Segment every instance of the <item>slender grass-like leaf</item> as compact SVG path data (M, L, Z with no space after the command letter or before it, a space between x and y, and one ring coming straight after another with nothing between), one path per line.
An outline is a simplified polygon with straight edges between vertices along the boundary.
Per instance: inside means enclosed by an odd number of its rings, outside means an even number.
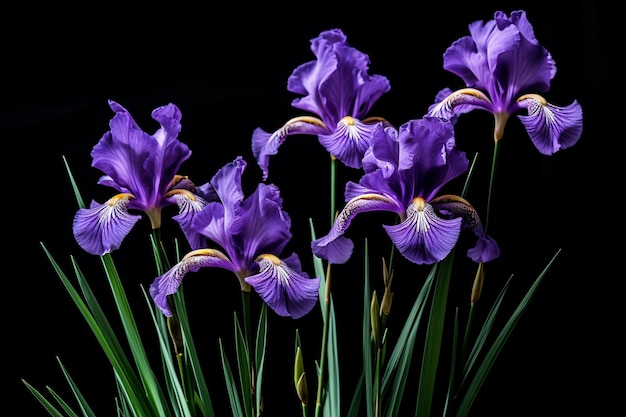
M207 417L215 417L212 401L200 362L190 326L184 299L184 293L181 285L178 292L173 297L181 328L185 350L185 356L188 360L191 371L195 380L198 398L197 405L200 409L202 416Z
M487 341L497 317L499 310L502 305L505 295L512 279L512 275L506 282L492 306L490 310L471 350L464 368L463 373L464 376L461 385L465 382L466 377L470 374L484 347Z
M561 250L559 249L536 279L516 308L493 343L486 355L464 394L460 399L459 405L455 417L466 417L484 382L495 361L500 353L505 343L508 339L535 292L545 276Z
M385 410L384 415L387 417L393 417L398 416L403 396L406 390L406 383L409 373L414 350L416 337L426 306L426 301L431 293L438 266L439 265L435 264L426 278L409 314L394 348L389 358L382 382L382 395L385 400Z
M458 307L455 310L453 337L450 365L449 379L443 411L442 415L446 415L449 406L453 398L453 392L455 381L456 371L456 367L458 359L457 350L459 335L459 326Z
M446 311L448 292L455 249L443 260L440 263L438 270L432 301L430 309L429 320L427 329L420 375L416 407L416 417L430 417L439 361L443 331Z
M114 297L130 349L146 393L157 415L162 416L167 416L166 407L163 403L163 397L162 392L155 377L145 351L143 342L138 329L129 303L118 273L110 254L106 254L101 257Z
M65 156L62 156L63 162L75 195L77 202L79 208L84 208L86 207L78 188L77 184L70 169L69 164Z
M375 399L372 363L372 352L371 313L370 306L371 302L370 293L369 262L368 242L365 238L364 249L364 272L363 295L363 300L362 341L363 367L365 379L365 409L367 417L372 417L376 414L375 405ZM378 320L378 316L373 319Z
M105 327L102 328L98 325L103 323L103 320L96 320L83 299L44 245L42 244L43 249L57 274L61 280L69 294L99 343L108 359L117 373L119 374L123 384L127 387L129 395L129 401L137 407L136 411L138 416L148 416L154 412L150 403L146 397L141 384L134 370L131 366L115 337L112 329ZM86 281L80 272L77 277L85 282L82 284L86 287ZM99 307L97 310L102 311ZM151 410L149 414L147 410Z
M236 383L228 360L224 351L223 345L221 339L219 339L219 345L221 358L223 367L223 371L225 378L226 388L228 395L232 412L234 417L244 417L238 392Z
M154 304L148 294L144 289L143 293L148 307L149 307L154 326L157 331L158 340L161 354L161 358L164 375L166 379L168 388L168 392L172 405L176 405L175 414L186 417L193 417L186 397L190 396L193 404L193 395L189 391L185 391L178 377L177 369L172 359L172 353L169 344L168 332L165 325L163 327L163 319L160 311Z
M267 336L267 303L262 303L257 331L255 347L255 362L256 376L255 393L257 416L260 416L262 408L262 387L265 359Z
M43 395L35 388L22 378L23 385L24 384L34 396L53 417L63 417L64 415ZM48 388L49 392L54 393L50 388ZM69 414L73 416L76 416L76 414Z
M245 337L239 324L236 314L234 314L235 345L237 356L237 362L239 374L241 390L244 405L245 415L249 417L253 417L254 415L252 399L251 382L251 361L248 348Z

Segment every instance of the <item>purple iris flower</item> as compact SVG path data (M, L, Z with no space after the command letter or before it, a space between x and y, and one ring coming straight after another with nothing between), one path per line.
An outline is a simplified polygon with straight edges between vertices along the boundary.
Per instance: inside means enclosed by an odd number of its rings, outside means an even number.
M219 199L208 204L193 220L193 229L222 248L203 248L189 252L183 259L164 274L156 278L150 287L150 294L158 306L166 316L172 316L166 296L176 293L185 275L189 272L195 272L204 267L219 267L233 272L239 280L242 291L251 291L251 286L278 315L299 318L310 312L317 302L320 278L311 278L302 269L298 256L294 253L283 259L278 257L292 237L290 230L291 219L282 208L282 200L277 186L260 183L253 194L244 199L241 182L241 177L247 163L238 157L219 171L210 182Z
M503 137L505 124L511 115L523 109L527 110L527 115L518 115L535 146L542 154L549 155L559 150L573 146L579 139L582 133L582 109L576 100L566 107L557 107L538 94L549 91L551 79L556 75L556 66L551 54L538 42L524 10L512 12L510 18L501 11L495 12L494 19L487 22L477 21L469 25L470 36L461 37L447 49L444 55L444 68L462 78L467 87L454 92L449 87L438 93L435 104L430 107L427 115L444 117L455 121L459 114L479 109L491 112L495 118L494 139L497 143Z
M344 263L351 257L354 243L343 235L356 215L364 212L379 211L395 212L400 217L397 225L382 225L403 257L416 264L432 264L445 258L454 247L462 230L467 229L473 231L477 238L476 246L467 251L467 255L475 262L487 262L496 258L500 253L497 243L485 233L476 211L465 199L454 195L437 195L441 188L447 183L467 171L469 163L464 152L456 150L453 126L450 121L434 117L427 117L405 123L398 130L380 125L373 138L372 147L364 157L363 166L365 173L358 183L350 182L346 185L345 198L347 203L335 221L331 230L327 235L312 242L313 253L331 263Z
M353 168L361 168L362 158L370 143L370 136L376 123L385 120L377 117L364 119L376 100L391 88L388 79L380 75L368 75L368 69L370 62L367 55L348 45L346 36L340 29L332 29L321 33L318 37L311 40L311 49L317 59L298 66L289 77L287 87L289 91L303 96L292 101L293 107L313 113L318 117L304 116L293 118L272 134L258 128L253 132L252 143L253 154L263 172L263 180L268 178L269 157L276 154L288 136L298 134L317 135L319 141L329 153L346 165Z
M103 255L119 248L123 240L142 215L131 214L131 210L143 211L149 218L153 229L159 229L161 225L161 215L163 207L174 204L179 206L179 214L173 217L180 225L192 247L200 243L200 236L191 229L191 218L215 197L208 184L197 188L188 178L176 174L181 165L191 154L189 148L177 139L181 126L181 111L172 103L152 111L152 117L162 126L152 135L141 130L126 109L110 99L109 106L116 113L110 122L110 131L106 132L91 152L93 166L104 173L97 183L115 188L119 193L103 204L92 201L89 208L80 208L73 219L73 231L76 241L83 249L92 254Z

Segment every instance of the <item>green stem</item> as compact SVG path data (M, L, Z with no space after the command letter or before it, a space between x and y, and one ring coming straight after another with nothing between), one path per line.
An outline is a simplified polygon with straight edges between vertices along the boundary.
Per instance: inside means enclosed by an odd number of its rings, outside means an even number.
M324 318L321 349L320 356L320 362L318 376L318 381L315 410L315 417L322 417L323 402L322 400L325 383L325 375L324 371L326 367L328 337L330 318L330 301L331 267L330 263L327 267L325 286L325 299L323 317Z
M484 230L486 234L488 229L489 224L492 201L492 197L495 180L497 164L498 155L500 151L499 141L495 141L494 144L493 158L492 159L491 170L488 194L486 213Z

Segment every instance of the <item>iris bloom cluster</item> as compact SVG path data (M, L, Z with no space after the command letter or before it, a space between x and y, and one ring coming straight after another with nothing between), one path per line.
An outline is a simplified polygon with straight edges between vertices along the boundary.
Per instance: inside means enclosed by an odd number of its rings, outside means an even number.
M241 182L247 163L241 155L220 168L207 183L197 186L180 171L192 152L180 139L182 111L172 103L155 109L151 117L161 125L152 135L143 131L125 108L113 100L108 103L114 113L107 131L91 151L92 165L103 173L98 182L117 191L108 201L77 209L72 228L77 242L86 252L105 257L105 267L111 268L111 253L123 247L123 241L144 214L150 220L157 271L148 291L158 316L154 314L169 391L164 395L144 354L130 309L119 308L140 376L123 374L133 369L95 299L86 289L82 300L75 289L69 291L80 308L96 317L89 321L114 366L122 397L119 415L214 416L192 344L174 353L164 342L168 333L176 343L191 343L181 291L183 278L204 268L221 268L234 274L246 301L253 290L263 301L256 340L252 341L248 306L243 302L245 332L235 333L240 391L222 350L222 362L233 415L252 417L261 415L263 404L261 385L265 360L266 306L278 315L299 319L320 306L323 334L317 371L316 417L345 415L340 403L337 327L330 292L330 267L351 261L354 245L348 231L356 216L376 211L395 214L396 223L381 225L394 248L409 264L434 265L396 342L386 357L388 339L381 334L391 307L391 267L382 271L385 290L382 306L369 289L369 271L364 275L363 374L351 406L366 403L367 414L351 409L348 415L397 415L414 350L416 333L421 317L428 321L419 379L415 415L430 416L443 332L447 294L455 248L459 245L461 233L468 233L475 243L464 252L479 267L474 287L482 286L483 264L500 257L499 244L487 232L491 191L483 219L466 196L449 193L456 181L471 172L467 153L457 147L456 123L461 114L480 109L494 114L494 160L509 116L525 111L519 118L539 152L548 155L576 144L582 135L582 109L576 100L564 108L548 103L544 97L557 70L551 54L538 42L523 10L511 13L495 12L493 20L470 23L468 36L461 37L444 52L443 68L461 77L466 86L456 91L444 87L422 117L403 122L398 129L386 118L368 115L378 99L391 88L387 77L369 74L369 56L349 45L341 29L325 30L310 41L315 59L298 66L288 79L287 90L299 95L291 106L308 113L291 119L271 134L259 127L252 132L249 144L261 174L255 190L246 196ZM290 216L283 208L283 198L277 186L268 182L270 158L291 135L314 135L329 153L332 170L339 164L359 172L360 180L345 183L345 206L334 216L334 178L331 173L331 210L333 217L329 230L319 238L313 233L309 240L315 276L305 272L298 253L284 253L292 237ZM541 278L541 273L492 346L487 345L494 318L484 321L469 358L465 344L458 362L453 362L444 410L455 408L457 417L465 417L482 382ZM171 204L179 208L174 218L186 239L186 253L169 266L159 234L163 209ZM306 417L308 397L301 347L297 338L293 380ZM119 282L111 284L118 305L125 306L125 295ZM470 310L464 344L472 338ZM42 402L54 416L62 414L48 403ZM109 280L119 276L107 269ZM174 355L178 360L178 368L171 362Z
M277 187L260 183L252 195L244 198L241 182L241 177L247 163L239 157L234 161L222 168L213 178L210 183L218 197L219 201L209 203L194 219L192 228L211 242L217 244L220 248L198 248L186 254L180 262L154 281L150 287L150 295L166 316L172 316L167 298L178 290L184 276L189 272L195 272L204 267L219 267L233 272L239 280L242 291L250 291L251 286L278 315L299 318L308 313L316 304L319 286L319 278L309 278L308 274L302 271L299 257L294 253L283 259L278 258L292 236L290 231L291 219L282 208L282 200Z
M407 122L397 130L392 127L384 128L379 124L371 147L363 160L365 174L358 183L349 182L346 186L345 198L347 203L338 216L330 233L312 243L313 253L333 263L345 263L351 255L353 244L343 235L357 214L374 211L385 211L397 213L400 221L397 225L384 225L385 230L397 249L410 261L417 264L430 264L443 260L455 246L462 229L469 229L479 238L476 246L468 251L468 255L474 262L488 262L498 257L500 253L497 243L484 233L479 217L473 207L463 197L452 195L438 195L440 189L449 181L467 172L469 163L464 153L456 149L452 123L444 119L426 117Z
M295 117L286 122L281 128L271 134L260 128L254 129L251 148L266 181L269 174L269 157L275 155L288 136L300 134L316 135L319 141L329 153L348 167L361 168L364 154L370 146L372 133L376 128L376 124L386 120L380 117L368 117L369 111L382 94L390 90L390 83L385 76L369 74L369 56L350 46L344 33L339 28L322 32L317 38L311 40L311 49L317 59L298 66L288 79L287 90L303 96L292 100L292 107L314 114Z
M505 126L510 116L524 110L528 113L518 116L536 148L543 154L549 155L559 150L568 148L576 144L582 133L582 108L575 99L570 105L560 107L550 103L541 95L550 89L550 83L556 74L556 67L553 57L536 39L533 28L523 10L517 10L509 16L498 10L491 21L476 21L469 25L470 35L460 38L447 49L444 55L444 69L461 77L467 86L454 92L449 88L444 88L437 94L436 103L429 108L428 114L456 121L461 114L476 110L483 110L492 113L495 119L494 139L497 143L503 138Z

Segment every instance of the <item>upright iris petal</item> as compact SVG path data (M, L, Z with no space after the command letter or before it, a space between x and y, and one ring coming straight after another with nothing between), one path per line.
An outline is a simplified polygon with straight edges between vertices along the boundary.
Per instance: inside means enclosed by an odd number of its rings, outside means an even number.
M156 278L150 288L150 293L155 302L165 315L172 316L167 301L167 296L176 293L185 275L205 267L219 267L233 272L239 281L242 291L249 291L252 287L266 303L279 315L298 318L308 313L317 303L320 278L311 278L301 268L298 256L294 253L283 259L279 257L292 236L290 231L291 223L290 217L282 208L282 199L276 185L260 183L250 196L245 198L242 187L242 176L247 164L240 156L218 171L209 183L218 200L210 202L193 219L192 228L209 242L216 244L220 248L199 248L189 253L177 264L164 274Z
M211 196L186 178L176 175L181 165L191 154L189 148L177 139L181 126L181 111L172 103L152 111L152 118L160 123L160 128L151 135L141 130L127 110L116 102L109 100L109 106L116 113L110 122L110 131L106 132L91 153L93 159L92 166L104 172L98 183L115 189L120 193L103 204L92 201L89 208L80 208L74 217L73 230L77 243L90 254L103 255L117 249L140 217L129 210L144 212L149 218L153 229L160 228L162 207L177 203L180 213L175 217L193 247L198 241L198 236L190 227L193 216L206 205Z
M432 264L445 258L456 244L463 229L470 229L477 237L476 246L468 251L468 255L474 262L487 262L499 256L499 249L496 242L485 233L474 209L465 199L451 195L437 196L440 189L450 181L466 172L469 164L464 152L458 151L455 146L452 122L434 116L407 122L397 131L390 127L384 128L380 125L377 133L373 135L373 143L364 158L365 174L358 183L349 182L346 186L346 205L339 214L328 234L312 242L312 252L332 263L345 263L352 255L353 243L344 235L354 218L361 213L375 211L395 212L401 221L395 225L383 225L394 245L405 258L417 264Z
M467 87L456 91L445 88L438 93L435 104L429 107L428 115L447 118L455 122L459 115L477 109L481 109L491 112L495 117L494 138L496 142L503 138L505 125L510 116L526 109L527 115L518 115L536 148L543 154L548 155L576 144L582 134L582 108L576 100L567 106L561 107L551 104L539 94L549 91L550 83L556 72L556 66L552 56L537 40L524 10L512 12L510 17L499 11L494 14L494 19L487 22L477 21L469 25L470 35L460 38L447 49L444 55L444 68L462 78Z
M254 130L252 140L252 148L254 156L263 172L263 180L268 178L269 157L276 154L288 136L298 134L317 135L319 141L327 151L347 166L360 169L363 155L369 146L373 125L379 122L387 123L381 118L365 118L373 105L383 93L389 91L390 85L386 77L369 74L369 57L348 44L347 38L340 29L332 29L320 33L318 37L311 40L311 49L317 59L298 66L289 77L287 87L289 91L304 96L292 100L293 107L312 113L317 117L308 115L294 118L285 123L281 128L271 134L260 128Z

